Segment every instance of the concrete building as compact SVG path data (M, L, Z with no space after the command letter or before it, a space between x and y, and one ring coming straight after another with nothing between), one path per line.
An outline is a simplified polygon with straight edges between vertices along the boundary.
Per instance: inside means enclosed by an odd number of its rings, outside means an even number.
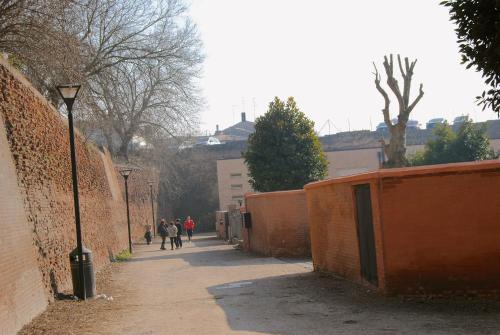
M228 206L232 204L239 205L239 201L244 202L244 194L253 191L248 181L248 171L242 158L238 158L236 159L231 159L217 160L217 176L218 182L219 204L219 209L223 210L227 210Z
M238 158L234 159L227 159L217 160L217 170L220 210L226 210L229 205L238 205L240 201L244 201L244 194L253 191L248 181L249 180L248 171L243 158ZM379 169L381 161L380 148L367 148L365 149L356 149L326 152L328 163L328 173L327 178L350 175Z
M246 113L242 112L241 115L241 121L219 132L219 126L217 125L215 134L214 135L218 140L222 142L239 141L246 141L249 135L253 133L255 130L254 126L254 122L248 121L246 118Z
M351 175L378 170L382 161L382 155L379 141L381 133L366 131L358 131L360 132L341 133L320 138L328 160L328 178ZM219 196L219 210L227 210L228 205L238 205L243 199L245 193L253 191L248 181L248 171L243 158L230 157L230 159L217 159L217 173ZM429 130L409 130L407 136L407 154L411 155L425 148L425 144L433 132ZM500 152L500 120L489 121L488 133L492 149L496 152Z

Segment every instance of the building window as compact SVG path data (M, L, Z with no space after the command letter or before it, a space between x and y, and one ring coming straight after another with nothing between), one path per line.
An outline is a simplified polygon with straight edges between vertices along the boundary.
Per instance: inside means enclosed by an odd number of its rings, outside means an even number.
M242 184L231 184L231 190L240 190L244 187L243 186Z
M233 196L232 198L233 202L239 205L241 205L243 203L244 199L245 198L241 195L237 195L239 196Z
M231 173L230 176L231 178L235 178L242 177L242 173Z

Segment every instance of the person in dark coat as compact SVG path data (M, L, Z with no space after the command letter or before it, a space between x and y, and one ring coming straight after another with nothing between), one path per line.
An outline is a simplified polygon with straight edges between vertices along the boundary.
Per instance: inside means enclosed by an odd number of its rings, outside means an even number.
M183 233L182 229L182 225L180 219L176 219L175 225L177 228L177 238L175 244L176 244L176 248L182 248L182 233Z
M160 248L161 250L165 250L165 242L168 235L167 225L164 219L162 219L158 228L158 232L160 235L162 239L162 243Z
M151 244L152 240L152 238L151 225L147 224L149 225L146 225L146 231L144 237L146 240L148 245Z

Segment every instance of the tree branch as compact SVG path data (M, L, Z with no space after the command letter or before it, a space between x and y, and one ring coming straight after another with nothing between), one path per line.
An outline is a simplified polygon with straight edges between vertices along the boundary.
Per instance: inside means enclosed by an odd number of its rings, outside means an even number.
M387 83L389 87L396 97L398 101L400 111L404 110L405 105L404 104L403 97L400 90L398 82L394 76L394 67L393 56L391 53L389 61L385 55L384 57L384 63L383 63L386 73L388 77L387 79Z
M411 112L421 99L424 96L423 85L424 84L420 84L419 93L419 94L412 104L408 107L408 115Z
M390 100L388 95L386 91L381 87L380 82L381 78L378 72L378 70L374 62L373 61L373 65L375 70L374 76L375 74L375 84L376 88L383 97L384 99L384 107L382 110L384 118L384 121L388 127L388 128L392 128L392 124L390 118L390 111L389 113L390 105Z

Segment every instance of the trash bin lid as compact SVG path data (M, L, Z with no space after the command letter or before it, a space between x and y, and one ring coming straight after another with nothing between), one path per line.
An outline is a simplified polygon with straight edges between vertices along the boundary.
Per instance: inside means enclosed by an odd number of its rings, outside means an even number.
M84 246L82 246L82 254L92 255L92 251ZM75 248L75 249L71 251L69 255L70 257L74 257L78 256L78 248Z

